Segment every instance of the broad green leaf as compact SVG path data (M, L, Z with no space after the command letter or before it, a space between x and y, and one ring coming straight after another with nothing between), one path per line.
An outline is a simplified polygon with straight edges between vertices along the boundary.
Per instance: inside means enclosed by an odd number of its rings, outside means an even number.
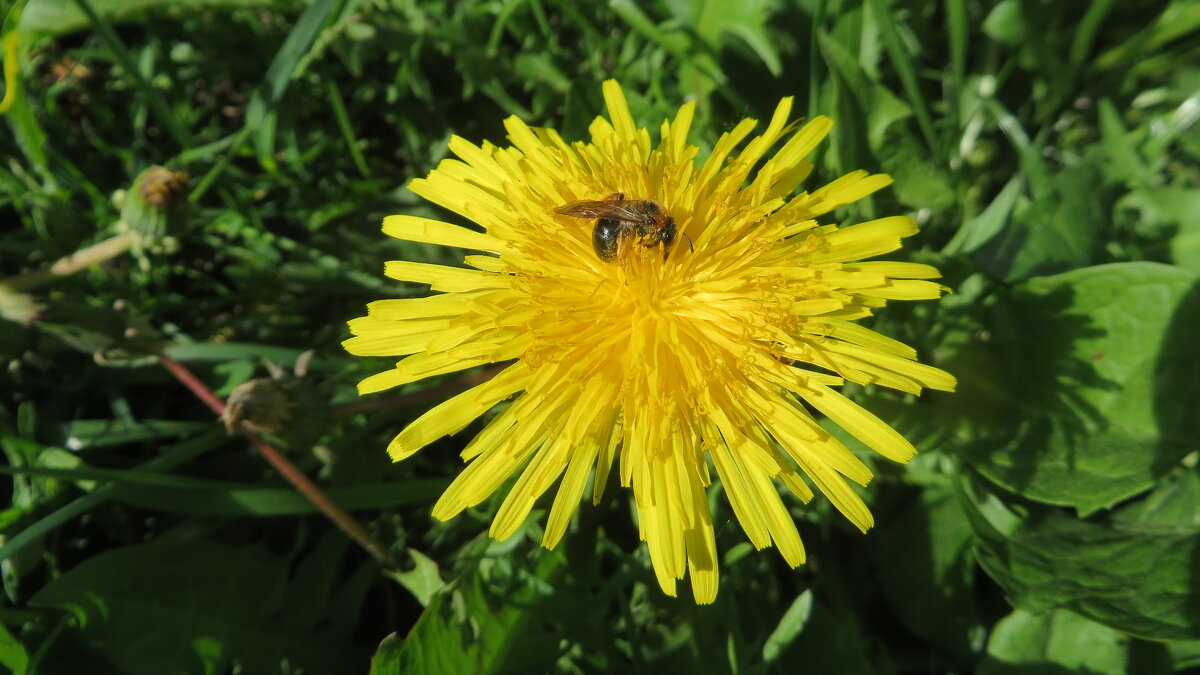
M996 624L989 640L985 657L976 673L982 675L1062 675L1068 673L1087 673L1091 675L1157 675L1171 672L1170 661L1162 645L1132 641L1120 632L1088 620L1068 611L1054 610L1038 614L1017 610Z
M1034 279L1018 287L1010 304L1003 305L991 321L991 345L1004 365L997 382L965 384L963 393L991 419L977 426L962 449L963 457L993 482L1028 499L1076 508L1085 515L1146 491L1195 447L1195 439L1200 436L1200 415L1195 414L1200 368L1194 346L1200 343L1200 294L1195 273L1156 263L1125 263L1091 267L1060 275Z
M342 564L351 545L351 541L340 529L330 528L325 532L311 549L297 561L291 561L291 567L294 571L289 587L289 602L293 605L290 618L297 631L306 632L329 622L330 604L343 578Z
M1200 641L1174 641L1166 644L1172 658L1174 668L1178 671L1188 668L1194 668L1200 665Z
M1077 165L1049 175L1043 182L1031 177L1026 183L1034 194L1034 201L1017 203L1006 226L978 250L979 261L996 276L1012 281L1084 267L1092 263L1100 250L1105 225L1104 204L1095 188L1100 179L1095 169L1088 165Z
M1174 225L1179 227L1178 236L1183 236L1199 228L1195 214L1200 212L1200 186L1190 186L1181 181L1170 185L1141 187L1126 193L1117 203L1118 209L1129 209L1138 220L1140 229L1149 233L1154 228Z
M572 81L547 55L533 52L519 54L513 62L513 68L531 81L544 83L557 92L564 93L570 89Z
M894 183L890 189L901 203L915 209L929 209L936 212L952 207L955 200L954 188L949 175L940 167L927 159L915 135L905 132L891 134L879 154L880 161L886 173L892 176Z
M1195 553L1200 547L1200 478L1193 468L1179 469L1152 492L1112 512L1081 519L1054 507L1032 506L1006 511L993 499L981 498L977 489L967 489L969 512L979 540L977 553L984 570L1001 585L1013 606L1035 613L1057 608L1070 610L1099 623L1144 638L1156 640L1194 640L1200 638L1200 590L1195 583Z
M834 70L862 109L871 110L871 91L873 85L859 65L855 57L842 42L823 30L817 30L818 41L823 57L832 70Z
M1200 221L1193 218L1184 222L1180 230L1171 241L1171 257L1179 267L1200 273ZM1200 196L1200 189L1192 194ZM1200 213L1200 211L1193 211L1193 213Z
M872 151L878 155L887 144L890 130L899 122L906 119L912 115L911 107L885 87L881 85L874 85L872 96L872 103L867 114L867 126L869 145ZM940 195L935 203L941 204L945 198Z
M1104 99L1099 103L1100 121L1100 129L1103 140L1103 147L1108 161L1102 164L1107 175L1112 180L1125 182L1131 185L1146 185L1155 179L1155 174L1146 164L1139 153L1134 140L1125 128L1120 115L1115 106L1110 100Z
M54 185L45 151L47 139L46 132L38 122L36 114L24 93L19 86L13 95L12 103L4 115L6 123L9 127L13 138L28 162L47 178L47 192L52 192Z
M889 664L881 660L870 649L871 641L858 624L858 618L844 609L836 610L828 608L819 602L814 602L809 617L801 634L785 648L777 662L788 664L804 663L805 672L818 673L854 673L858 675L870 675L881 672L890 672Z
M288 591L288 569L285 561L256 546L232 546L206 541L164 542L113 549L90 558L44 586L29 600L32 606L59 608L72 614L84 639L128 673L153 675L178 672L220 672L236 664L242 672L278 672L283 660L312 672L352 671L353 654L343 645L296 625Z
M565 567L561 554L542 550L535 568L530 570L497 565L486 578L481 570L475 570L459 582L434 595L400 649L386 639L371 671L372 675L396 675L414 673L433 675L455 675L459 673L548 672L557 658L557 646L560 636L551 631L539 607L546 594L544 583L560 577ZM501 568L513 571L498 575Z
M974 583L975 563L971 550L972 538L971 526L953 491L947 486L929 485L902 511L890 514L888 522L871 536L882 591L898 617L908 629L924 638L963 655L972 654L972 631L979 629Z
M1173 231L1169 244L1171 259L1179 266L1200 274L1200 220L1195 215L1200 212L1200 187L1186 185L1181 182L1173 185L1140 187L1128 193L1118 201L1118 207L1131 210L1138 221L1140 230L1155 235L1163 231Z
M445 582L441 578L437 563L433 560L415 549L409 548L408 552L414 568L406 572L391 572L390 576L407 589L415 596L422 606L428 606L435 594L445 586Z

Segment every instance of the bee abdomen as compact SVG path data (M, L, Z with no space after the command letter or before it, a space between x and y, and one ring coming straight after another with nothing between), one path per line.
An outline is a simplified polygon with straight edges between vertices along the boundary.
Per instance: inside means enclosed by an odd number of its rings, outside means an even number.
M618 255L619 241L623 229L621 224L617 221L609 219L597 219L593 232L593 246L596 254L603 262L610 263L615 261Z

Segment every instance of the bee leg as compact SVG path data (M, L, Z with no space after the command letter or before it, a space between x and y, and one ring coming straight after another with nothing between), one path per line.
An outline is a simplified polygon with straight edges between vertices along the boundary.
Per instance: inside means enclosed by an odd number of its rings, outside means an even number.
M681 233L687 241L689 245L689 251L694 254L694 248L693 243L690 237L685 233Z
M634 233L627 228L621 228L618 232L616 237L614 259L623 265L626 261L631 243L630 239Z

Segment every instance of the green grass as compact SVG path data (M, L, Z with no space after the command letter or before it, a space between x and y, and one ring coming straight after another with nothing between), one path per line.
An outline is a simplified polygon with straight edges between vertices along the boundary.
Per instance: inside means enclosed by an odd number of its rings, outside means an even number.
M0 612L0 663L17 672L176 673L367 672L387 673L678 672L941 673L1169 673L1200 666L1200 480L1196 473L1200 381L1200 1L747 2L509 1L32 0L5 4L4 40L19 54L18 85L0 125L0 275L11 278L128 231L138 232L133 249L80 272L0 293L0 444L12 483L1 519L4 597ZM579 139L602 106L599 82L619 78L638 122L654 129L686 99L698 101L692 139L705 149L742 117L768 118L781 96L838 123L818 152L810 188L857 168L891 173L895 186L833 215L837 222L908 212L922 225L904 255L939 266L956 292L938 303L894 304L867 325L904 341L960 379L959 392L911 399L857 386L849 391L923 450L907 468L874 462L877 478L864 492L878 524L864 537L823 503L791 504L810 562L791 571L774 551L753 552L719 493L714 500L723 581L715 606L662 596L631 521L628 491L610 488L600 508L584 507L556 552L540 550L538 517L503 544L485 538L495 500L444 524L428 512L476 426L393 466L383 452L391 436L455 385L455 375L405 386L400 404L362 414L353 385L385 364L344 354L345 323L372 300L421 293L381 277L384 260L455 261L455 252L383 238L378 223L393 212L452 219L402 188L437 165L451 134L503 144L507 114ZM294 491L150 356L163 348L222 396L270 368L308 367L280 380L305 421L278 440L294 462L391 549L403 571L386 572ZM125 207L142 171L157 164L191 175L179 204L165 217Z

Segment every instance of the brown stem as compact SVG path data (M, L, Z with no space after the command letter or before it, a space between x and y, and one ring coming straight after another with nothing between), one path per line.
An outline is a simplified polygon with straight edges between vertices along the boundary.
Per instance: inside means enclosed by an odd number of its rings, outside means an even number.
M125 232L61 258L48 267L43 269L16 275L0 281L1 285L18 292L27 291L62 277L68 276L93 265L102 263L126 252L134 243L136 234L132 232Z
M324 494L319 487L315 484L281 453L242 423L237 430L257 447L267 461L289 482L343 531L385 567L391 567L391 561L385 550L356 520ZM175 376L220 417L224 412L226 404L184 366L163 354L158 354L161 364Z

